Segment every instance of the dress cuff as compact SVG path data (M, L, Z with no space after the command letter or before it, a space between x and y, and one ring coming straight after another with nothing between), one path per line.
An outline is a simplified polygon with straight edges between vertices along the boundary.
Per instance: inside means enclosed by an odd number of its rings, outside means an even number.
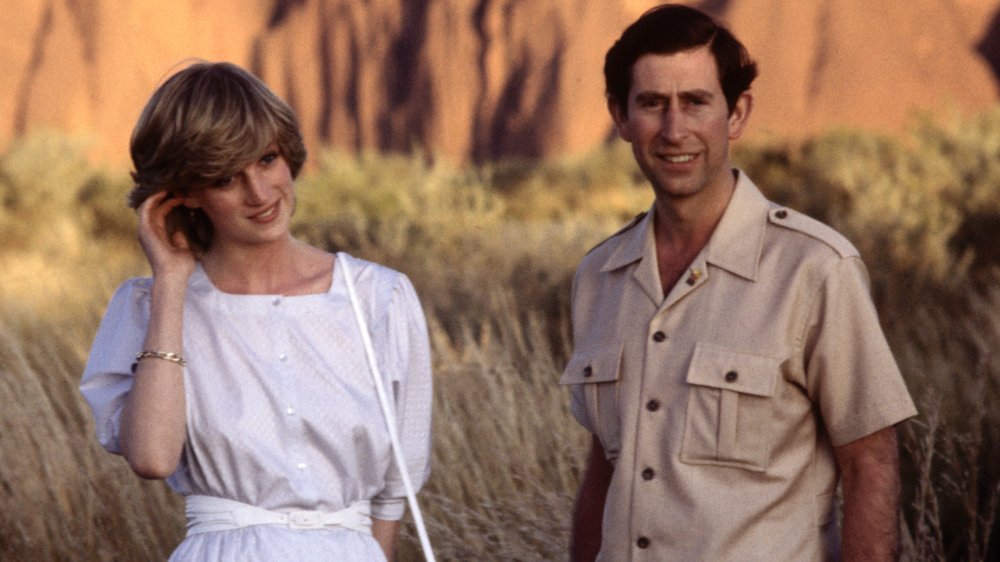
M373 518L393 521L402 519L406 506L406 502L405 498L375 498L371 500L371 514Z

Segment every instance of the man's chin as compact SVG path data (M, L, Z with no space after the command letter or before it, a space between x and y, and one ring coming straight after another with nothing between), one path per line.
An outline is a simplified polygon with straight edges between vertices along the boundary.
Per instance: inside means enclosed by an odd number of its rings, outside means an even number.
M657 196L664 196L670 199L685 199L694 195L701 191L704 183L692 174L682 178L674 176L666 179L661 177L655 184Z

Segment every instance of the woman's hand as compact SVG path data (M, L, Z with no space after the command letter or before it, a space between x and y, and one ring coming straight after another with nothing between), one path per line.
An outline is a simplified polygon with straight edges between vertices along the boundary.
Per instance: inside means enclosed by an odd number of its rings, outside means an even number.
M194 253L184 233L180 230L170 233L167 227L167 215L173 210L183 204L183 197L170 197L170 191L162 191L147 198L137 209L139 222L138 229L138 237L144 252L150 264L154 279L178 275L178 281L186 282L193 271L196 263Z

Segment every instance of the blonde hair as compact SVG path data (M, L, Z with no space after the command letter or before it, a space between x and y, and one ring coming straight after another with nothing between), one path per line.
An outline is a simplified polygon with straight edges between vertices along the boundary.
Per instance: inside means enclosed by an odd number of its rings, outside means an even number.
M128 196L128 204L134 208L158 191L171 190L181 194L204 187L221 178L233 175L260 156L269 144L275 143L289 166L293 179L297 176L307 156L298 122L292 109L251 73L231 63L198 62L183 69L166 80L154 93L146 105L132 133L130 148L135 186ZM189 210L178 208L177 221L196 250L204 251L211 245L212 225L204 214L196 210L183 217Z

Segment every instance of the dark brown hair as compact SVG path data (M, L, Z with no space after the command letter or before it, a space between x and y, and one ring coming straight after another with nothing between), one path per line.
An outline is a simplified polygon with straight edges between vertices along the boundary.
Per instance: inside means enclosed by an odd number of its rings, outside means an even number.
M728 108L731 113L740 95L748 89L757 75L756 63L752 61L746 49L732 34L729 30L701 11L681 5L665 4L649 10L627 28L607 53L604 67L607 95L610 100L626 112L634 62L646 54L673 54L708 45L716 61L719 81L726 98Z

